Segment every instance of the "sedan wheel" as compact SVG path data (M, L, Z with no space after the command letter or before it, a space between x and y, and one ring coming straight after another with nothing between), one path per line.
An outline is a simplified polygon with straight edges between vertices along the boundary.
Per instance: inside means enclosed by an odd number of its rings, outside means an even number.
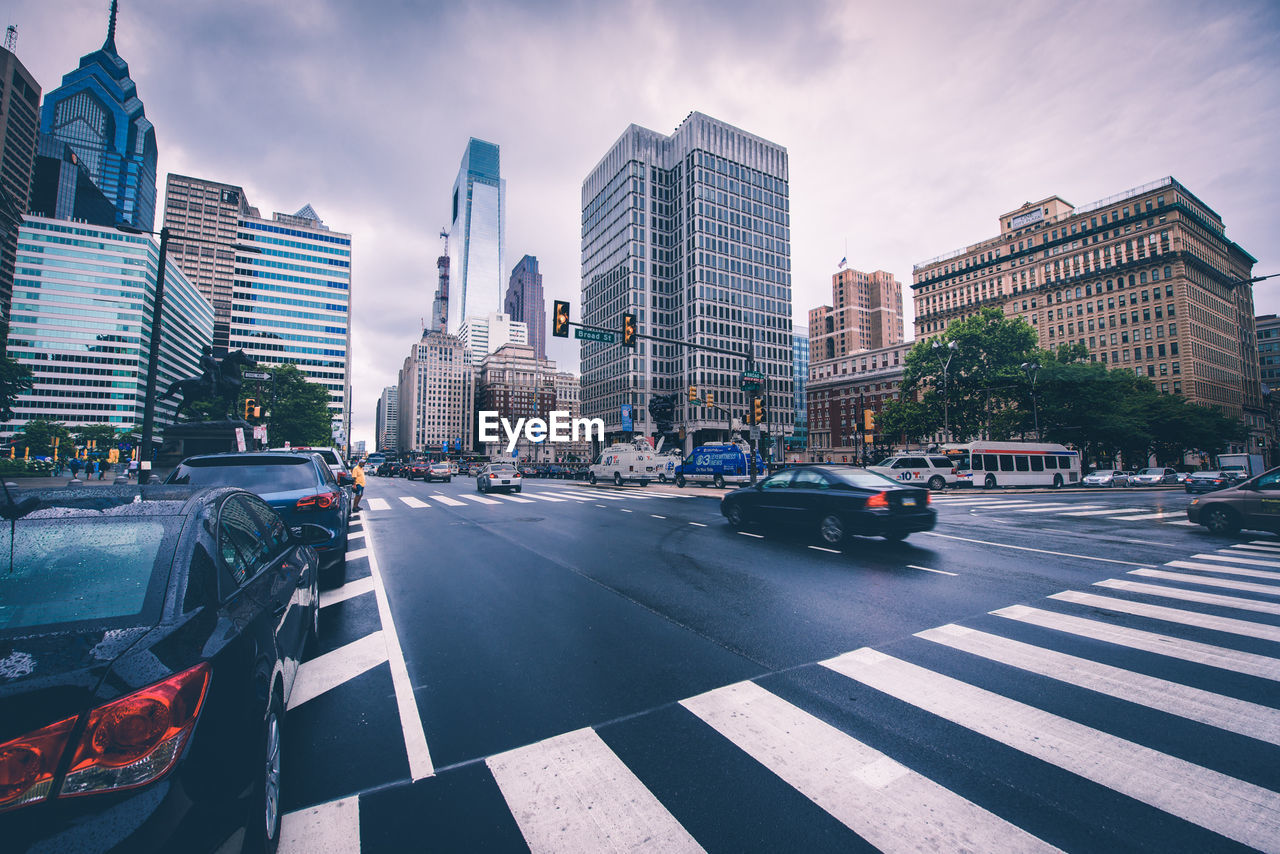
M1236 533L1240 526L1234 514L1227 510L1220 508L1212 508L1203 515L1203 524L1211 533L1229 535Z
M246 838L244 850L269 854L276 851L279 843L281 816L281 761L283 709L278 696L273 696L263 726L263 745L262 763L254 788L254 796L246 830Z
M828 514L822 518L819 527L819 533L823 541L830 545L837 545L841 543L846 535L843 521L837 514Z
M725 510L726 519L733 528L740 529L744 524L744 517L741 508L738 503L732 503Z

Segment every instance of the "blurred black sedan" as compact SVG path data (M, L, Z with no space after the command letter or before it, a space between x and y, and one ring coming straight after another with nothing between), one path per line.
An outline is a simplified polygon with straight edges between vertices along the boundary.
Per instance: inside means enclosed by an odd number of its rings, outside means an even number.
M1192 474L1184 483L1185 492L1191 494L1211 492L1228 488L1236 484L1236 480L1228 474L1220 471L1199 471Z
M881 536L891 540L903 540L911 533L934 529L937 513L931 506L928 490L903 484L867 470L853 467L820 465L784 470L768 477L755 485L730 492L721 499L721 512L736 529L753 523L782 526L793 530L813 531L828 545L837 545L850 535Z
M6 851L207 851L217 847L243 827L243 850L272 851L279 840L282 721L305 645L318 630L317 555L307 540L325 536L323 527L306 525L295 535L263 500L244 490L143 485L38 491L12 503L0 496L0 529L0 757L0 846Z

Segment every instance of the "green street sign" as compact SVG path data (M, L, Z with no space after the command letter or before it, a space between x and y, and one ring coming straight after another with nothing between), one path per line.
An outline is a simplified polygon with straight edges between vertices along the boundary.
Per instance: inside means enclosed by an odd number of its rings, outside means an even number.
M616 339L616 333L605 331L575 328L575 339L610 344L615 343Z
M763 372L754 370L745 370L741 373L740 382L740 389L749 393L754 393L760 390L764 381L764 376Z

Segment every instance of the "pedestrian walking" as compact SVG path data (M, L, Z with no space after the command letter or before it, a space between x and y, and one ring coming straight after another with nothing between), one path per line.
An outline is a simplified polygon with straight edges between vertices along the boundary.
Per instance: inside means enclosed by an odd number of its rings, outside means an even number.
M352 513L358 513L361 500L364 492L366 479L362 461L358 461L352 471L352 475L354 483L354 499Z
M91 479L96 472L96 461L92 460L87 460L85 466L85 479Z
M128 465L127 476L130 480L136 478L139 470L139 462L135 459L131 459Z
M108 464L106 460L99 460L97 463L97 478L102 481Z
M80 469L80 460L77 458L72 458L69 462L69 467L71 475L73 479L77 477Z

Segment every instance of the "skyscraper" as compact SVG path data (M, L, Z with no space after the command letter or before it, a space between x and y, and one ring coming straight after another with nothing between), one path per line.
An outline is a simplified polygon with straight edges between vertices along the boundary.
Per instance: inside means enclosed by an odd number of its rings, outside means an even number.
M2 429L9 436L29 420L40 418L74 425L107 424L120 431L138 428L142 418L160 248L151 236L122 233L113 227L27 216L19 231L16 274L8 355L32 369L34 385L14 402L14 420ZM213 309L174 263L168 263L157 375L156 431L173 422L178 399L163 397L173 380L197 374L200 352L212 335Z
M236 248L229 337L230 349L241 349L264 364L294 364L311 381L329 390L329 407L336 435L350 436L350 408L347 404L350 342L351 235L330 231L309 204L293 215L277 213L270 220L251 214L240 217L236 241L257 248L257 253Z
M524 255L512 271L504 303L504 311L515 321L523 322L527 326L528 342L534 349L539 358L546 358L546 332L545 301L541 274L539 270L538 259L534 256Z
M808 316L812 350L815 360L831 359L865 350L877 349L903 342L904 333L902 310L902 286L890 273L879 271L867 273L852 269L842 269L832 276L832 304L811 309Z
M81 58L79 68L63 76L62 85L47 95L42 109L40 130L69 144L94 181L116 208L117 221L150 231L154 228L157 185L157 151L154 128L146 118L127 64L117 53L115 42L117 3L112 1L107 37L102 48Z
M6 49L0 48L0 323L7 322L14 275L14 263L18 228L28 209L35 154L40 93L39 85L15 55Z
M483 317L468 317L457 333L467 351L470 364L479 366L487 355L508 344L529 344L526 324L514 320L506 314L495 312Z
M375 419L375 446L377 450L394 452L398 450L398 430L399 426L398 405L399 386L389 386L384 388L378 402Z
M810 360L810 342L808 327L793 326L793 385L794 433L787 443L788 449L802 452L807 449L807 430L808 426L806 389Z
M765 373L765 426L776 436L792 424L792 342L788 154L783 147L695 111L669 136L631 124L588 176L582 186L582 323L620 330L624 312L635 314L641 334L656 336L664 342L639 341L634 351L615 344L582 342L583 416L604 418L608 433L621 434L620 406L632 403L638 416L636 432L654 432L646 406L652 394L678 394L674 425L685 428L688 444L728 437L730 423L725 411L742 420L748 404L738 386L753 342L756 369ZM696 385L700 401L709 390L721 411L687 401L686 387ZM712 346L731 354L680 347L680 342Z
M451 271L448 300L448 328L457 333L468 317L486 317L501 310L504 281L505 182L500 175L499 146L471 138L464 153L452 194L450 237Z
M420 452L444 453L446 448L468 451L472 448L472 431L475 369L467 362L465 348L459 337L440 331L424 330L421 339L414 343L399 373L397 391L397 440L399 453Z
M249 206L242 187L169 173L166 182L164 224L170 231L168 253L214 308L213 350L220 355L228 351L235 261L233 244L241 217L259 215L257 210ZM197 238L199 242L183 238Z

